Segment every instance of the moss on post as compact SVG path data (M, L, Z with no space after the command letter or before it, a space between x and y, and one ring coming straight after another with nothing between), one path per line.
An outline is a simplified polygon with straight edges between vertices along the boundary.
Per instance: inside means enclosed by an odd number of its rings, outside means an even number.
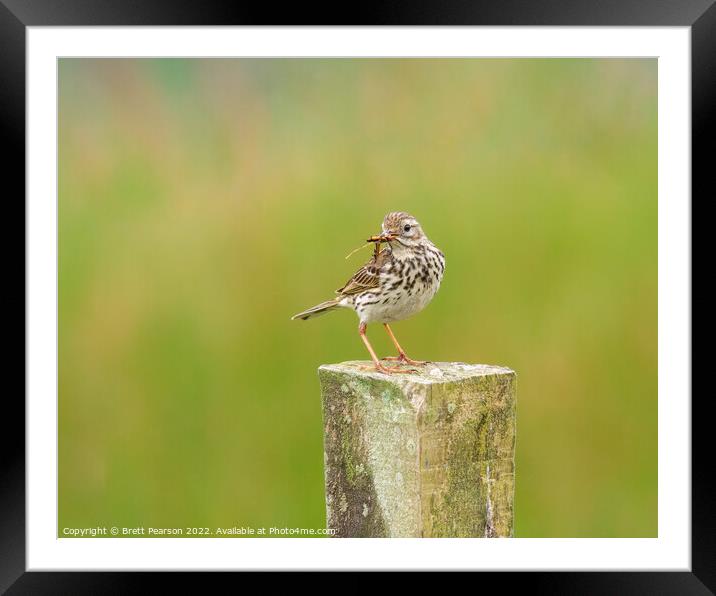
M515 373L508 368L458 363L430 363L417 374L385 375L360 368L366 362L347 362L319 367L323 407L327 525L343 537L483 537L513 536L514 455L515 435Z

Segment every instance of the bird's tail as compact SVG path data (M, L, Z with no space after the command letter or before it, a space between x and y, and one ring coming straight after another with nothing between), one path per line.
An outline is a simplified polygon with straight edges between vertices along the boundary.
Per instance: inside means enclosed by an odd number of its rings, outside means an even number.
M307 320L310 318L322 315L339 307L340 298L330 300L326 301L304 311L293 316L292 320L300 319L303 320Z

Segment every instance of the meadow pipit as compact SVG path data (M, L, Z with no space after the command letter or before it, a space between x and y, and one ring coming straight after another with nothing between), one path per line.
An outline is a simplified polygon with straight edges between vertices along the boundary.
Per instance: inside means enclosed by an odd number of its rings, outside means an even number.
M439 288L445 268L445 255L427 238L417 220L406 212L393 212L384 217L381 235L371 237L368 241L378 243L373 258L353 275L345 285L336 291L337 297L310 308L291 318L305 320L342 307L354 309L359 318L359 334L369 352L376 370L387 374L394 373L417 372L413 369L385 366L377 357L366 335L367 323L382 323L398 351L398 357L383 358L413 365L426 364L407 357L388 324L410 317L423 309L431 300ZM384 249L378 249L382 243L388 244Z

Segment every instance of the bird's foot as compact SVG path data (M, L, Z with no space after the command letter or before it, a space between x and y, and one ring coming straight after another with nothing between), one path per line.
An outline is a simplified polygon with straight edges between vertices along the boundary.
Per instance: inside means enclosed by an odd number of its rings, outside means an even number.
M382 358L382 360L399 362L416 366L423 366L431 363L428 361L423 361L415 360L411 359L403 353L396 357L392 356Z
M379 363L372 365L361 365L359 368L363 370L374 371L380 372L386 374L410 374L419 373L419 371L415 369L404 368L401 366L393 366L391 367L385 366Z

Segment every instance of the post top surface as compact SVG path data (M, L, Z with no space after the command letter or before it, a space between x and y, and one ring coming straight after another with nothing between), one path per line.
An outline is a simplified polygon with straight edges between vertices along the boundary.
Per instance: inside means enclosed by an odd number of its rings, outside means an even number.
M393 380L400 383L407 381L426 384L435 384L459 381L475 377L481 377L495 375L515 375L514 371L505 367L482 364L469 364L461 362L433 362L420 366L414 366L403 365L405 369L417 369L418 373L386 374L370 369L372 362L368 361L347 361L341 363L320 365L319 370L343 373L364 377L385 380ZM390 367L395 363L388 363Z

